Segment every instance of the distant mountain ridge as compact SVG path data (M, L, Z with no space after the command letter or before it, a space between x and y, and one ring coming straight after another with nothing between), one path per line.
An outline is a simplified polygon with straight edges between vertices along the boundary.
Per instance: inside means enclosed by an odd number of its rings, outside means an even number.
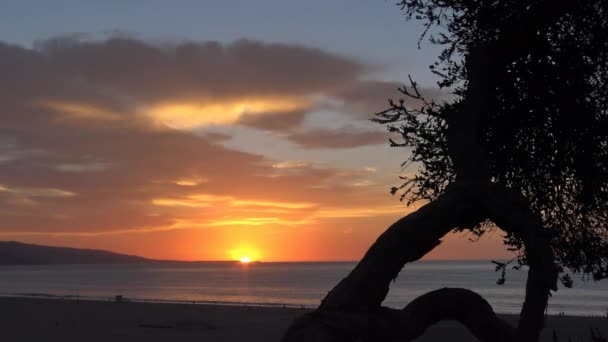
M41 245L29 244L13 241L0 241L0 265L27 265L44 264L48 265L53 264L124 264L145 263L158 262L160 261L137 256L121 254L102 250L47 246Z

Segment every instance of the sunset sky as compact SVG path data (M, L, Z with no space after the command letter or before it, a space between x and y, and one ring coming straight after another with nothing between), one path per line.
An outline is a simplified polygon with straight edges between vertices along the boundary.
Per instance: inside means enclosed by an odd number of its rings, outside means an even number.
M396 88L411 74L421 85L426 94L439 100L449 95L438 90L428 69L439 49L426 43L417 51L417 41L422 29L418 24L406 22L393 1L372 0L348 1L211 0L197 1L3 1L0 20L0 239L54 245L97 248L161 259L207 260L250 259L269 261L328 260L357 260L387 226L412 210L389 194L389 188L399 182L398 174L416 171L399 168L408 151L389 149L387 129L368 120L373 112L385 109L387 97L399 98ZM498 232L474 244L464 235L452 235L429 258L485 259L506 256Z

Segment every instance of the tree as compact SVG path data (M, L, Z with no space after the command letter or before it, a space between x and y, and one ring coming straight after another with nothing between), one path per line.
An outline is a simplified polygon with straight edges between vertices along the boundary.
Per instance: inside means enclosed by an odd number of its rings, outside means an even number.
M420 209L396 222L381 235L350 274L329 293L315 311L297 319L288 330L282 341L303 341L410 340L422 334L427 327L443 319L457 319L482 341L537 341L544 324L544 314L551 291L556 291L559 277L568 286L571 282L564 269L598 280L608 277L608 0L402 0L399 4L408 19L423 20L426 28L421 39L429 34L432 43L444 45L444 49L430 69L442 78L438 86L453 89L456 100L440 104L423 99L415 82L400 91L423 102L420 109L407 108L404 101L389 101L391 108L377 114L375 121L388 125L390 131L401 133L402 141L391 141L392 146L405 147L412 153L407 161L419 166L418 173L391 190L410 202L427 201ZM469 230L480 236L495 225L506 233L505 244L518 254L518 262L528 268L525 299L517 328L510 326L495 315L490 305L479 295L464 289L439 289L417 298L401 310L381 307L391 282L406 263L416 261L441 243L440 238L452 230Z

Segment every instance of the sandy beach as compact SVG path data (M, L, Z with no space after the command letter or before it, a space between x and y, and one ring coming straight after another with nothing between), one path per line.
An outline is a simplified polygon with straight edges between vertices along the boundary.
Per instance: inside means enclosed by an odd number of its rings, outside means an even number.
M247 341L251 342L264 341L278 341L289 324L296 317L309 309L191 304L179 304L97 301L12 297L1 297L0 302L0 324L2 341L116 341L222 341L226 342ZM549 318L548 326L543 335L543 341L551 341L552 329L556 329L564 342L569 335L575 341L589 341L589 327L594 326L608 336L608 319L603 317L593 318L560 316ZM416 341L420 342L445 341L475 341L465 329L454 322L443 322L429 330L425 336ZM514 316L505 316L511 320Z

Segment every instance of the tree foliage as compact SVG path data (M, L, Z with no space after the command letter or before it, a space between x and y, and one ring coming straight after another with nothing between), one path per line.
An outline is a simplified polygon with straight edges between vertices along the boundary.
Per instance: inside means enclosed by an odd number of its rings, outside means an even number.
M392 146L407 148L411 153L404 164L413 163L419 167L414 176L403 176L403 184L390 190L411 202L421 200L432 201L445 192L447 186L457 179L448 148L448 125L450 118L461 115L465 109L469 77L467 59L476 48L485 47L492 55L493 89L489 89L489 110L479 119L477 139L486 156L492 182L518 191L525 197L533 211L542 218L542 233L549 236L557 264L596 279L608 278L608 0L541 1L537 0L402 0L400 5L407 18L422 20L426 26L422 37L445 47L430 69L440 77L439 86L452 89L455 99L449 103L437 103L423 99L415 82L399 90L405 95L422 100L422 107L414 109L404 106L405 101L390 102L390 108L377 114L375 121L388 125L389 130L401 134L401 141L391 141ZM518 252L525 264L525 250L519 237L509 234L504 242ZM477 234L483 233L489 226L476 226ZM559 13L557 20L549 20L548 13Z

